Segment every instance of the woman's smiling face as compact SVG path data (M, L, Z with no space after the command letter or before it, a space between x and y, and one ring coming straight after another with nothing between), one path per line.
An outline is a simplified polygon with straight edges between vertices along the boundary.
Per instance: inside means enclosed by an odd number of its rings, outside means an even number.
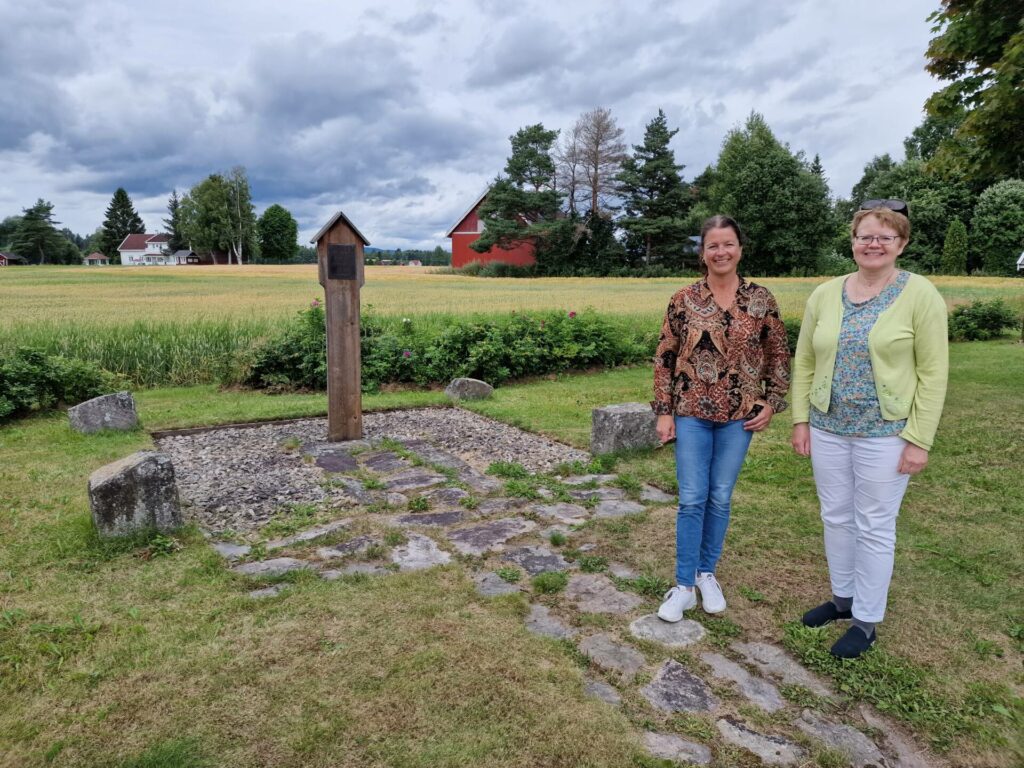
M742 257L742 250L737 233L730 227L709 229L703 238L702 249L702 255L708 270L708 274L723 277L734 274Z
M853 238L853 252L855 261L860 269L871 271L884 271L894 268L897 259L907 244L894 229L873 215L868 215L861 221Z

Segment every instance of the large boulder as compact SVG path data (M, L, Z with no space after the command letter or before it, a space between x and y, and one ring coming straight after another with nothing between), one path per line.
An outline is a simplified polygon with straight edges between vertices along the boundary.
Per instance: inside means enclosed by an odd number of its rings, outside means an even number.
M93 520L99 535L103 537L119 537L150 529L166 532L180 527L183 523L172 461L166 454L150 451L141 451L96 470L89 478L89 497Z
M138 425L138 418L132 393L126 391L100 396L74 406L68 410L71 427L81 433L90 434L104 429L117 430L132 430Z
M624 403L597 408L592 411L592 424L591 451L594 455L605 454L622 450L654 448L660 444L656 430L656 417L649 405L642 403Z
M491 396L493 392L493 387L489 384L480 380L469 378L458 378L451 381L445 390L445 394L450 398L457 400L466 400L485 399Z

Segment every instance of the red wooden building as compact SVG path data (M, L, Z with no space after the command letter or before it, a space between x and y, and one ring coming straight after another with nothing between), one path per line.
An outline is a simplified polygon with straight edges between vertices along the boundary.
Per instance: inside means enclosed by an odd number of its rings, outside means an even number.
M483 221L478 217L478 211L487 195L488 189L478 198L470 208L446 234L452 241L452 268L461 268L474 261L482 263L495 262L503 262L518 266L530 266L536 262L534 244L525 241L517 244L509 251L496 246L484 253L478 253L469 246L481 237L484 227Z

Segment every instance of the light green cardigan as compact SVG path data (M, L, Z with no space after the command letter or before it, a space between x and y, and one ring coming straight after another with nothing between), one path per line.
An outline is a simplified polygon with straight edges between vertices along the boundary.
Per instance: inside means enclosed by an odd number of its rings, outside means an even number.
M944 404L948 372L947 314L945 302L930 281L920 275L910 274L907 284L891 306L880 314L868 337L868 345L877 394L883 419L888 420L908 419L900 437L927 450L931 448ZM793 364L791 394L793 424L808 422L811 404L824 413L828 411L840 329L843 315L842 292L847 275L821 284L808 298Z

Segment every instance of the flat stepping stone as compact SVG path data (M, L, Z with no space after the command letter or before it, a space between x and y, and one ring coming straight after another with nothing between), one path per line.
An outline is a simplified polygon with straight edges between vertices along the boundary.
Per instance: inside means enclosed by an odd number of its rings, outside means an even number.
M641 503L625 500L623 501L613 500L599 502L593 512L593 518L598 519L617 518L639 513L644 511L645 507Z
M447 482L447 478L439 474L418 469L410 469L390 477L383 482L386 490L400 493L432 487Z
M616 479L616 475L612 474L586 474L567 477L562 482L563 484L573 486L589 484L591 483L604 484L610 483Z
M375 499L374 495L363 486L363 484L354 478L339 476L331 479L331 489L340 490L346 496L360 504L367 505L373 503Z
M270 551L300 543L314 540L345 528L350 524L348 520L338 520L314 527L287 537L270 541L266 543L266 549Z
M372 546L380 543L375 537L368 535L359 535L345 542L329 547L322 547L317 550L317 555L320 559L327 560L343 558L348 557L365 552Z
M356 471L359 467L358 463L355 458L346 452L339 451L339 452L322 453L315 458L315 465L329 472L340 473Z
M426 569L449 563L452 555L440 549L436 543L428 537L417 534L409 534L407 544L393 548L391 555L391 561L397 565L400 571L414 571Z
M587 521L589 517L589 513L587 509L579 505L563 502L556 502L558 503L543 505L539 504L532 506L533 511L542 516L569 525L577 525Z
M537 534L546 541L549 541L552 535L556 534L560 534L564 536L568 536L572 533L572 529L567 526L559 524L555 524L545 529Z
M609 573L617 578L629 580L636 579L640 575L624 564L618 563L610 563L608 566Z
M665 492L655 486L648 484L644 484L641 489L640 496L641 501L659 503L678 503L678 497Z
M275 584L264 588L253 590L248 593L248 597L252 599L263 599L276 596L285 589L284 585L279 585Z
M547 572L568 570L572 565L560 555L540 546L528 546L507 551L502 555L502 560L515 563L532 576Z
M233 572L248 576L275 576L297 570L309 569L313 567L309 562L295 558L283 557L238 565L232 568Z
M597 488L595 489L580 489L569 491L569 495L575 499L584 500L588 500L595 499L599 501L610 500L622 500L626 499L626 494L624 490L617 488Z
M416 513L404 515L395 518L395 522L399 525L408 526L418 525L423 526L450 526L464 521L465 517L464 513L457 511L444 511L446 512L426 513Z
M458 479L467 485L474 492L481 495L487 495L504 489L504 483L498 479L486 476L471 469L467 469L458 472Z
M384 495L385 502L392 507L404 507L408 505L409 498L404 494L392 491L388 491Z
M799 685L820 696L831 698L833 693L811 673L785 653L782 648L766 643L737 643L732 643L731 648L757 667L764 675L775 678L784 683Z
M659 669L651 683L641 689L641 694L656 708L665 712L711 712L719 707L718 701L704 681L690 672L677 661L669 658Z
M493 597L521 592L523 588L515 583L511 583L504 580L497 573L489 572L473 577L477 592L482 596L487 597Z
M584 638L578 645L580 651L599 667L619 673L627 681L631 681L639 670L644 666L645 660L642 654L634 648L617 642L606 634L598 634Z
M340 569L325 569L320 572L320 577L325 580L332 581L347 575L356 575L361 574L369 576L379 576L388 575L393 572L381 565L372 563L353 563Z
M912 741L906 737L891 723L873 711L869 705L862 704L859 710L867 725L881 732L886 746L895 757L895 765L899 768L934 768L934 764L926 758Z
M215 551L228 561L235 561L248 555L252 548L247 545L240 545L224 542L215 542L212 546Z
M584 693L589 696L599 699L614 707L619 707L621 704L621 696L615 688L607 683L592 678L586 677L584 680Z
M784 708L786 704L776 687L769 682L761 678L752 676L748 671L738 664L717 653L708 652L701 655L701 660L710 667L714 676L719 679L728 680L736 684L741 693L754 704L769 712L774 712Z
M487 516L498 514L515 513L521 510L529 504L528 499L499 497L486 500L480 503L475 511L478 515Z
M724 739L729 743L752 752L767 766L783 766L794 765L805 759L806 751L794 743L782 737L762 734L748 728L732 718L723 718L716 721L716 726Z
M388 474L413 467L411 462L390 451L380 451L362 454L360 457L363 466L372 471L381 474Z
M422 460L430 464L457 471L471 468L464 460L448 452L443 450L424 440L418 439L399 440L402 446L416 455Z
M651 614L642 617L631 623L629 629L631 634L638 639L655 642L671 648L682 648L695 644L704 638L706 633L702 625L696 621L685 619L672 623L666 622L658 618L656 614Z
M471 495L461 488L453 487L446 487L433 490L422 495L433 505L452 506L459 506L462 499L467 498Z
M578 631L570 627L554 616L546 606L535 603L531 605L531 611L525 622L526 629L532 633L556 639L568 639L576 636Z
M535 490L539 497L546 500L552 500L555 496L554 492L546 488L539 488Z
M643 603L642 599L635 595L619 591L607 577L599 574L579 574L571 577L564 594L568 599L576 602L578 608L581 612L620 614L628 613Z
M878 748L868 737L858 730L848 725L827 721L809 710L805 709L799 718L794 720L794 724L807 735L822 742L828 747L844 754L852 768L878 768L890 765Z
M699 765L706 765L710 764L712 757L710 749L703 745L692 742L674 734L667 734L652 732L645 732L642 736L641 740L644 747L650 755L657 758Z
M460 553L468 555L482 555L490 551L500 549L509 540L534 530L536 526L535 522L520 518L504 518L469 527L450 531L446 533L449 540Z

